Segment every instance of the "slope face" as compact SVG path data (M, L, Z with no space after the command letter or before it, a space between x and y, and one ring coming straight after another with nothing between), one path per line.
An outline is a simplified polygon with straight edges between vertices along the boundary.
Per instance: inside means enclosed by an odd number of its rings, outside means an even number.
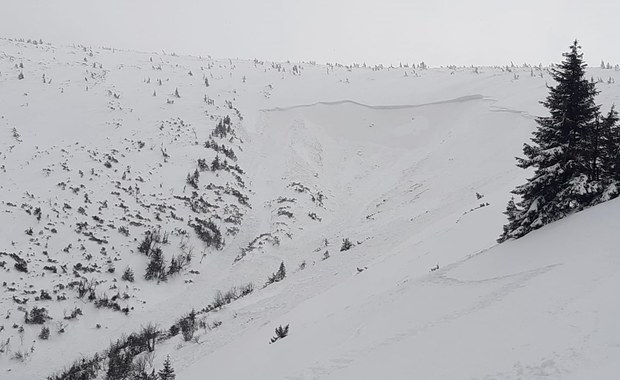
M57 47L0 40L0 104L0 201L0 245L3 287L0 310L5 317L0 334L2 378L46 377L81 357L104 351L111 342L151 322L166 330L194 307L201 327L188 342L177 336L163 336L149 362L157 369L169 353L179 379L196 379L207 373L218 379L301 378L305 379L390 378L524 378L577 376L601 365L604 374L618 373L615 365L597 356L611 347L601 334L615 334L610 318L578 313L578 306L606 315L615 311L598 297L615 287L616 262L610 256L611 240L589 261L579 251L603 237L601 220L613 231L613 207L600 207L533 234L531 238L493 248L509 191L526 177L513 163L531 132L548 77L545 70L511 69L414 70L407 68L372 70L368 68L205 59L76 47ZM143 279L152 250L138 250L147 233L158 230L165 261L193 251L193 260L165 281ZM217 291L252 282L255 291L223 307L211 308ZM36 306L49 310L50 339L38 340L41 325L25 323L24 313ZM290 324L290 336L269 345L274 327ZM283 261L288 271L283 281L262 287ZM120 279L126 266L134 269L135 282ZM605 101L617 99L614 87L602 88ZM17 270L13 254L26 262L27 272ZM218 249L211 226L221 233L224 245ZM100 299L116 300L121 311L105 306ZM93 300L79 290L93 284ZM350 250L340 251L344 238L354 243ZM590 268L585 276L577 276L578 268ZM83 314L67 319L78 307ZM40 299L44 289L53 299ZM587 239L577 232L588 227Z
M605 207L597 207L535 233L519 241L510 242L449 265L429 274L412 273L411 267L402 270L402 258L393 257L373 265L358 275L353 275L333 288L298 304L272 322L219 350L183 372L184 378L197 378L198 374L207 372L215 378L228 379L256 378L309 379L374 379L381 376L393 379L421 378L512 379L554 379L615 378L619 369L617 363L619 331L617 327L618 304L610 301L620 283L620 262L616 253L619 203L615 201ZM291 322L290 336L267 348L265 339L272 331L272 327ZM230 357L246 358L243 365L231 366Z

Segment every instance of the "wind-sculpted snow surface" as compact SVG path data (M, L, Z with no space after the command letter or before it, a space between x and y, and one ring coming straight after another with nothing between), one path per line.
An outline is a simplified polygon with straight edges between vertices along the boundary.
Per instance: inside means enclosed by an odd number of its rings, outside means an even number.
M65 47L0 40L0 316L0 379L44 378L61 372L75 361L84 367L98 352L100 369L90 378L109 379L110 352L129 352L110 344L153 323L159 332L155 341L137 351L127 375L136 377L141 362L148 373L159 370L168 354L178 379L412 379L614 378L619 375L615 302L609 302L618 286L619 261L614 258L617 202L602 205L542 229L521 240L495 246L510 190L528 175L513 165L535 125L549 78L547 69L535 67L438 69L388 68L229 60L121 51L107 48ZM602 100L617 102L617 89L602 83ZM592 70L592 76L617 76L614 70ZM275 329L286 326L289 333L272 341ZM43 326L50 330L48 339L40 338Z

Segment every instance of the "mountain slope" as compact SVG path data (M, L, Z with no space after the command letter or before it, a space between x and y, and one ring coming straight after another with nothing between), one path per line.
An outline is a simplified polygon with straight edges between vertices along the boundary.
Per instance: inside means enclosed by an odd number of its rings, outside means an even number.
M513 164L534 127L549 76L545 68L375 68L210 59L0 40L0 103L0 201L0 246L3 288L0 310L5 317L0 334L2 374L8 378L45 377L69 365L72 361L108 349L109 343L152 322L165 331L149 361L158 369L168 353L180 380L209 375L217 379L308 378L466 378L609 377L616 373L613 316L617 310L605 303L617 281L613 234L617 202L603 205L555 224L518 241L495 246L510 190L528 175ZM163 281L143 279L152 251L140 252L141 242L156 233L167 264L175 257L192 253L192 262ZM167 331L192 309L198 311L199 328L189 342ZM36 306L49 309L50 339L37 339L41 326L25 323L24 313ZM212 305L219 292L252 282L254 291L222 307ZM601 83L601 98L608 104L618 99L617 85ZM287 274L282 281L262 287L284 261ZM276 326L290 324L289 336L270 345ZM618 76L616 71L593 69L593 77ZM125 267L134 269L134 283L121 279ZM19 271L14 256L24 260L28 272ZM217 230L223 237L222 247L212 241ZM341 252L342 239L350 239L352 247ZM83 314L67 319L78 307ZM44 289L53 299L41 299ZM102 304L107 298L119 306Z
M499 378L503 379L536 378L614 378L618 373L619 335L616 320L619 311L617 303L611 302L620 283L620 261L616 255L619 203L615 202L591 209L536 232L525 238L486 250L427 274L415 273L415 269L394 270L404 267L400 257L394 257L373 265L360 274L352 275L331 289L304 301L264 326L250 332L180 373L183 378L196 378L204 372L217 379L268 378L372 379L382 375L391 378ZM273 334L273 326L291 323L290 336L268 347L266 338ZM248 306L235 310L241 316ZM240 357L244 365L232 365ZM282 298L287 296L291 289L285 289Z

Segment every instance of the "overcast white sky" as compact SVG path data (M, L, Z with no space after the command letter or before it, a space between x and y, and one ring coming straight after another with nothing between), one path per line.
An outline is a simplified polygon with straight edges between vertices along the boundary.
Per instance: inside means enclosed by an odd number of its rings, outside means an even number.
M540 63L558 62L574 38L579 38L588 62L597 66L602 59L620 64L620 0L614 0L358 0L37 0L0 0L0 37L40 38L58 44L78 43L150 51L164 50L184 54L279 60L311 60L347 63L356 62L378 63L423 62L434 66L454 64L461 65Z

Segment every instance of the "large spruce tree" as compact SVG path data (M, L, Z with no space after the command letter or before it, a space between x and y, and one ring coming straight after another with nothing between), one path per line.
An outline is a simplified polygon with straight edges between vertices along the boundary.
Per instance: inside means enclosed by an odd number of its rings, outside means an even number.
M541 102L549 111L550 116L540 117L536 120L538 127L533 134L532 143L523 145L524 158L517 158L518 166L525 169L534 168L534 175L524 184L514 189L512 193L521 197L516 209L509 203L511 217L498 241L502 242L510 238L518 238L542 226L588 206L602 193L603 187L600 177L601 173L601 125L598 120L599 108L595 103L596 86L585 78L585 64L576 39L568 52L563 54L565 61L552 69L551 74L556 83L555 87L549 87L549 93L545 101Z

